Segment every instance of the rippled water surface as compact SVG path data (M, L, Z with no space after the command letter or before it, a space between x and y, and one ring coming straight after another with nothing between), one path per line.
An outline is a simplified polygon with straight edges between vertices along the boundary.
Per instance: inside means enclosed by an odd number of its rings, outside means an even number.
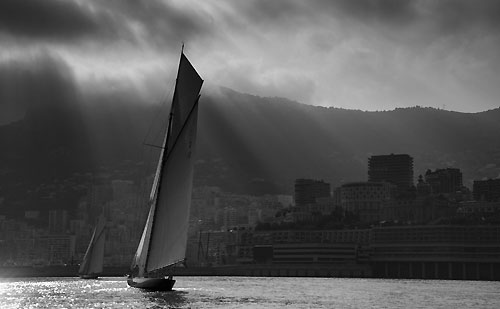
M298 278L214 277L177 277L177 282L172 292L148 292L128 287L125 278L105 278L97 280L84 280L76 278L32 278L0 279L0 308L284 308L465 308L500 308L500 282L454 281L364 279L328 278Z

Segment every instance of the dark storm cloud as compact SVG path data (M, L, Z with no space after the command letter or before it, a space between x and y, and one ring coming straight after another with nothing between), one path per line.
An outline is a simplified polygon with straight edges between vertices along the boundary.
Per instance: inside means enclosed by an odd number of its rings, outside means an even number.
M446 0L442 1L437 1L426 3L423 14L427 15L430 21L434 21L442 30L449 32L458 32L471 26L480 26L486 28L492 28L496 29L500 28L500 1L494 0L471 1L463 0Z
M393 31L404 30L406 26L413 30L412 26L419 24L428 26L432 33L427 33L428 37L439 37L443 35L456 34L463 36L468 29L479 28L490 30L498 30L500 27L500 1L494 0L483 0L479 1L461 0L440 0L436 1L418 0L362 0L358 1L340 0L332 1L315 1L321 9L328 9L332 12L340 12L345 16L352 17L361 22L367 23L376 22L382 25L386 24L390 25L396 23L404 29L393 29Z
M80 7L75 3L70 1L44 0L45 1L33 0L2 0L0 3L0 32L8 33L15 36L44 39L64 39L75 38L96 33L98 28L91 14Z
M276 1L254 0L234 4L242 15L247 17L257 22L263 21L268 22L280 23L284 22L289 23L300 22L305 19L314 22L316 17L326 14L337 17L349 17L356 18L367 21L372 20L378 20L386 22L399 21L405 22L412 19L415 14L413 6L415 1L409 0L334 0L326 1L322 0L300 1L295 1L281 0Z
M274 1L255 0L242 2L234 5L242 15L257 23L263 21L276 24L300 22L301 18L313 23L318 16L329 15L333 18L345 19L350 18L368 24L375 22L379 24L398 24L402 26L420 22L433 24L438 35L440 30L445 31L459 31L470 26L500 27L500 1L492 0L471 1L467 0L441 0L437 1L417 0L334 0L326 1L322 0L300 1Z
M339 12L365 21L375 20L383 22L391 22L395 21L410 22L418 19L428 21L434 21L444 26L450 24L457 26L462 26L476 23L492 25L496 26L500 25L500 1L494 0L482 0L478 1L462 0L438 0L434 1L422 0L360 0L356 1L348 0L337 0L327 1L318 0L310 2L318 9L317 12L324 10L334 13Z
M373 110L418 104L440 106L446 101L448 105L464 110L483 109L467 107L468 101L485 102L482 106L491 106L498 92L492 84L498 83L500 57L495 52L500 46L500 1L490 0L473 1L463 0L281 0L211 1L189 0L86 0L0 1L0 63L21 60L40 48L45 48L62 60L75 77L75 87L84 94L116 92L128 89L154 99L163 87L167 72L174 72L181 41L186 43L186 51L194 60L207 81L244 92L266 96L282 96L316 105L332 105ZM417 84L421 90L410 92Z
M207 33L206 16L202 16L193 10L182 10L170 3L157 0L92 1L92 0L80 2L73 1L43 0L1 0L0 5L0 35L2 32L17 38L21 37L26 39L70 41L83 38L88 40L112 42L122 40L138 43L148 41L152 44L162 44L175 40L179 42L190 38L198 34Z

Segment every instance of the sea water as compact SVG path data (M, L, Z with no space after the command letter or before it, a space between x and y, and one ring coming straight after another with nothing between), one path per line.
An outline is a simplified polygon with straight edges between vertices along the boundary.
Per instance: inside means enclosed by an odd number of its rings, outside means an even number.
M125 278L103 278L95 280L85 280L77 278L28 278L0 279L0 308L285 308L455 308L500 308L500 282L476 281L408 280L330 278L256 277L177 277L177 282L172 292L150 292L128 287Z

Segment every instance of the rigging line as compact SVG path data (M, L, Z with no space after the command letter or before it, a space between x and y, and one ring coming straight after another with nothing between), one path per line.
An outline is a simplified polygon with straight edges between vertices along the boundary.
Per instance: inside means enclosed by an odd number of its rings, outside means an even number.
M135 205L138 206L143 204L143 202L149 199L145 197L150 195L147 184L148 174L149 176L153 159L153 152L151 148L142 147L141 157L141 161L146 163L145 164L143 169L142 178L143 179L139 193L136 198ZM161 110L166 107L167 98L169 94L171 94L175 86L175 79L171 76L167 83L168 87L166 87L164 91L156 112L153 118L143 139L143 145L146 144L146 140L150 137L153 129L153 125L158 122L158 118L163 114ZM160 129L156 134L156 137L152 140L157 140L159 135L164 130ZM139 214L142 214L141 207L137 207Z
M149 126L145 136L143 140L143 143L145 143L152 133L154 124L158 122L157 121L161 115L163 115L162 109L164 109L167 105L166 103L168 94L166 90L161 100L159 101L159 105L155 114ZM159 134L164 130L157 130L155 138L158 138Z
M166 84L167 86L164 91L159 101L158 100L159 106L155 116L151 122L147 132L144 138L143 143L147 141L146 140L150 135L153 128L153 126L157 121L157 120L163 113L160 111L167 106L167 98L172 96L172 92L173 92L175 88L176 78L173 78L173 75L170 75ZM155 138L158 138L159 134L160 134L164 131L162 130L157 130L160 132L157 132Z
M144 146L147 146L160 149L166 149L162 146L155 145L153 144L143 143Z
M159 270L163 270L161 271L168 269L166 268L171 268L178 264L185 264L185 260L187 259L183 258L185 259L178 260L171 263L165 266L160 268Z

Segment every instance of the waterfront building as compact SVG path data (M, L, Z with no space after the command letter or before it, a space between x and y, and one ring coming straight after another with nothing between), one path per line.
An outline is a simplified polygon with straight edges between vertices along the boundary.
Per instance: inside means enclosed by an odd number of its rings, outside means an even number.
M320 264L343 263L355 263L357 255L357 247L355 244L343 243L284 243L280 244L272 244L272 264Z
M263 245L289 243L351 243L359 245L368 245L370 241L370 237L371 229L342 229L340 230L284 230L262 231L256 231L253 236L254 238L253 243Z
M500 229L500 225L469 225L465 226L459 225L411 225L408 226L376 227L372 229L370 248L370 261L372 265L373 272L376 277L391 278L447 279L484 280L500 280Z
M413 187L413 158L406 154L392 154L388 155L381 155L371 156L368 160L368 182L388 182L396 185L398 190L401 192L407 191Z

